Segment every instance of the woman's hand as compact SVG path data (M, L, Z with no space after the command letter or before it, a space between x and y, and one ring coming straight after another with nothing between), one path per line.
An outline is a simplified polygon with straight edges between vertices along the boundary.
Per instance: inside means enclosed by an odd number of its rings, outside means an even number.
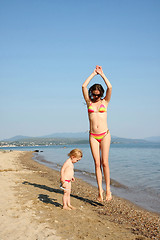
M98 74L96 68L95 68L93 72L94 75L97 75Z
M102 75L103 73L102 67L97 65L95 71L96 69L97 74L98 74Z

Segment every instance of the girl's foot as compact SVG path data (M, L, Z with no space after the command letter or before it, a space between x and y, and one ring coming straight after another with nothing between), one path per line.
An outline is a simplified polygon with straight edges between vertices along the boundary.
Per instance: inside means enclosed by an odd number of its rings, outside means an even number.
M106 194L106 201L111 201L112 199L112 193L110 192Z
M63 210L70 210L72 209L67 206L63 206Z
M103 202L103 189L101 192L100 191L97 199L99 202Z
M71 205L68 205L68 206L70 209L75 210L76 208Z

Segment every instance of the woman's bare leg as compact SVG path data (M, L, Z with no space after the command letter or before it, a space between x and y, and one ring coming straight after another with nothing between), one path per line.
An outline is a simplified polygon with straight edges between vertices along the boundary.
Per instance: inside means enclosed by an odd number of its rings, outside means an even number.
M97 181L99 194L98 195L98 201L103 201L103 196L102 179L102 173L101 166L100 153L100 149L99 142L90 135L90 144L92 155L94 159L95 165L95 169Z
M103 171L106 184L106 200L108 201L112 199L110 188L110 176L109 163L108 158L109 160L109 152L111 139L110 132L102 139L100 146L101 148L101 153L102 161Z

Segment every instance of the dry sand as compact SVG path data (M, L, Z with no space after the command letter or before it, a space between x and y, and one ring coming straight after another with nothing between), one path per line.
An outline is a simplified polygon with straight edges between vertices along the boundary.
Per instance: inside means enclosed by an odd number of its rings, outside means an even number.
M71 239L76 240L80 239L95 240L112 239L125 240L136 239L134 240L151 239L160 239L159 226L160 228L160 220L159 215L146 211L125 200L114 196L111 202L102 204L96 201L97 193L97 189L77 178L76 182L72 184L72 189L71 204L77 208L76 210L66 211L62 209L62 198L63 192L59 187L59 172L53 170L32 160L33 152L9 151L0 151L0 184L1 188L0 209L0 240L38 240Z

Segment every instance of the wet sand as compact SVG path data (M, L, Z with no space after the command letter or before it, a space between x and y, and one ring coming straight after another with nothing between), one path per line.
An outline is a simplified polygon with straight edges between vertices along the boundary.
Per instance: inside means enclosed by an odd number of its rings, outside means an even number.
M160 235L159 231L160 225L160 215L146 211L123 199L113 196L113 200L110 202L99 203L96 199L97 195L97 188L90 185L80 179L76 179L72 186L71 204L77 208L76 210L66 211L62 209L62 201L63 191L59 187L59 181L60 173L34 161L32 152L10 151L0 152L0 182L1 190L0 207L1 211L0 218L0 240L29 239L43 239L47 240L60 239L71 239L75 240L82 239L92 240L131 239L160 239Z

